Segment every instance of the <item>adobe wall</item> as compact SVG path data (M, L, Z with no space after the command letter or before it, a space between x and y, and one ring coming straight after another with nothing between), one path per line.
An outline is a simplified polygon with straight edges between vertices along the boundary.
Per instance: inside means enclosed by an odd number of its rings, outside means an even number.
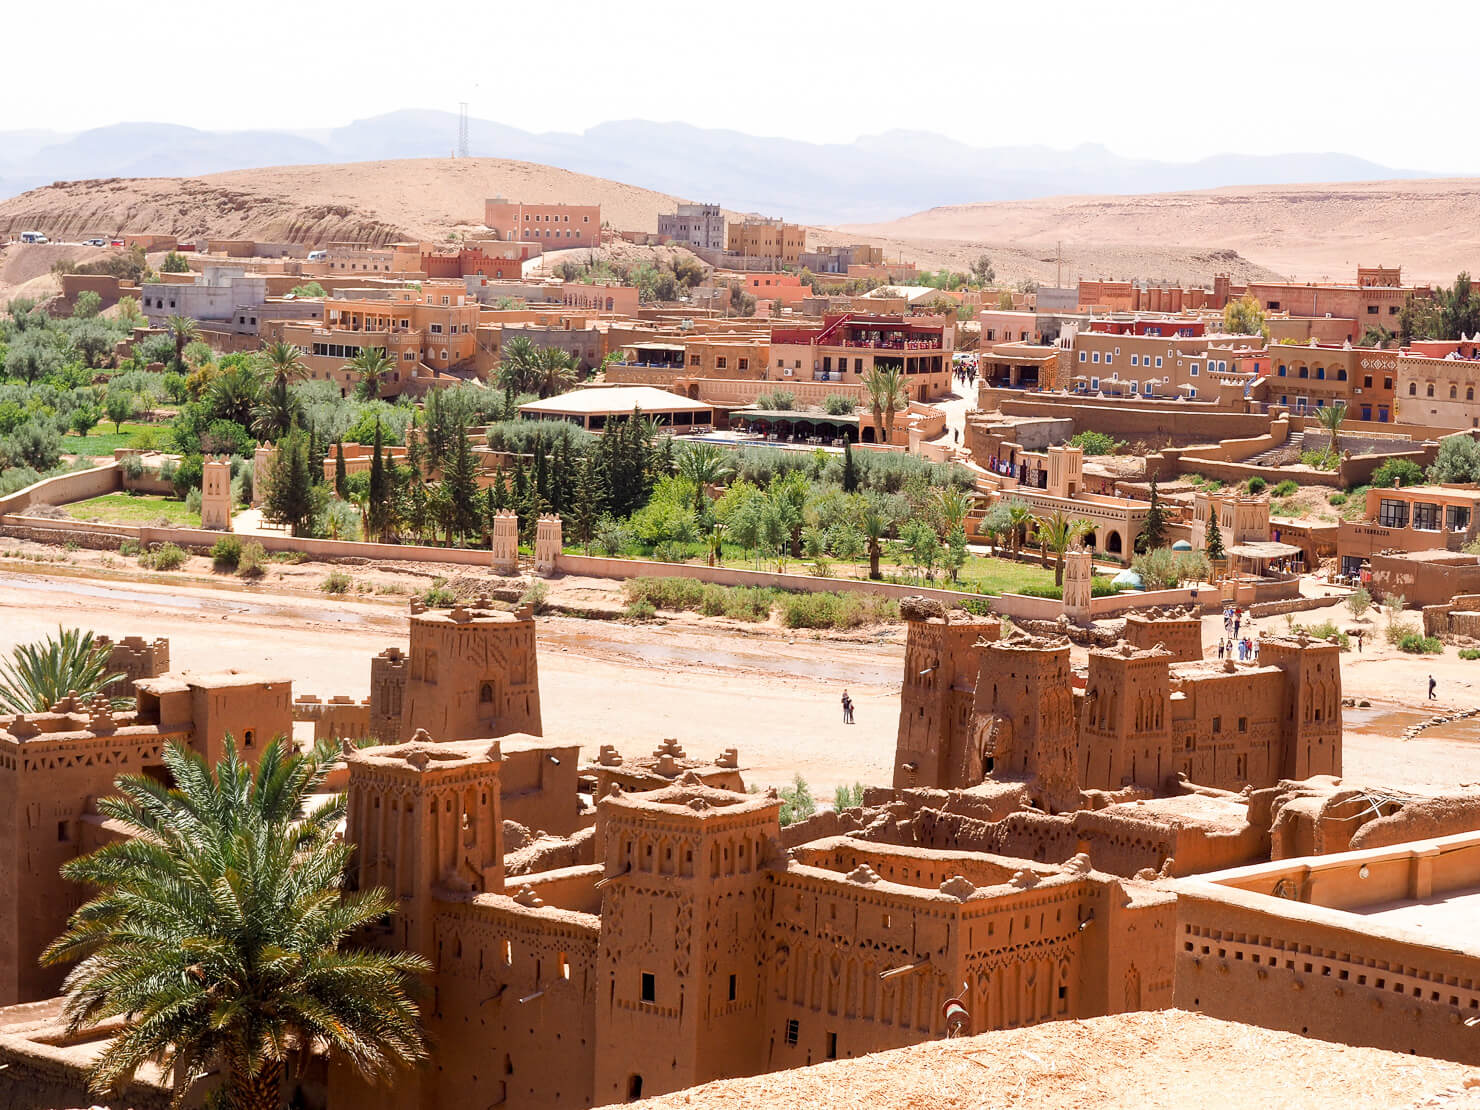
M1132 612L1125 620L1124 638L1136 649L1149 649L1160 645L1170 652L1174 662L1202 660L1203 654L1201 620L1198 616L1153 618Z
M1454 597L1480 592L1480 560L1458 565L1404 558L1398 555L1372 554L1370 558L1372 573L1368 589L1379 599L1400 593L1410 607L1446 604Z
M326 703L316 696L304 694L297 697L291 705L293 722L314 722L313 738L316 742L327 739L344 739L357 740L370 738L370 699L356 700L346 695L334 695Z
M1189 881L1178 887L1174 1005L1214 1016L1338 1042L1480 1063L1480 1044L1461 1017L1473 1016L1480 1002L1476 984L1480 963L1473 954L1414 941L1411 933L1401 933L1322 907L1217 887L1212 895L1198 890L1212 886Z
M72 472L44 479L6 496L0 498L0 517L21 512L27 508L39 505L58 505L96 497L122 489L121 469L116 461L85 470Z
M1024 394L1019 390L1002 390L984 386L979 389L978 407L987 410L996 409L1008 415L1066 418L1074 420L1076 430L1094 429L1131 442L1170 443L1175 444L1216 443L1222 440L1260 435L1268 431L1270 417L1264 414L1222 411L1205 411L1190 403L1175 407L1128 405L1099 398L1079 398L1058 394Z
M504 761L501 771L502 814L505 821L514 821L528 829L541 831L556 836L569 836L581 826L581 816L578 790L579 772L579 745L533 742L510 738L501 745Z

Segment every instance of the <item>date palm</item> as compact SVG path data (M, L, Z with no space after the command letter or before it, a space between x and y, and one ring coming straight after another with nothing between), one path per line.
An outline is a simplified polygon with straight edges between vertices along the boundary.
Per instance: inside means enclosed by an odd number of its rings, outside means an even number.
M357 372L359 382L356 390L362 400L373 400L379 398L383 383L396 364L382 347L364 347L347 365Z
M109 671L107 654L95 640L91 631L59 628L56 635L14 647L9 659L0 659L0 707L11 713L45 712L71 693L88 700L123 675ZM130 698L114 698L115 709L131 705Z
M199 328L197 322L190 317L175 313L167 318L165 328L174 343L175 351L175 369L181 372L184 368L184 347L199 336Z
M1329 451L1334 456L1338 450L1339 436L1339 431L1347 416L1347 406L1345 402L1339 401L1329 406L1324 406L1316 408L1316 417L1321 426L1329 433Z
M308 370L302 361L300 350L294 344L278 341L264 347L259 356L259 364L269 380L265 398L254 410L252 430L263 439L276 439L292 428L300 411L300 406L289 390L290 385L308 378Z
M1032 509L1025 503L1020 501L1014 501L1009 504L1008 511L1008 520L1011 532L1011 548L1014 558L1021 553L1021 547L1027 527L1033 519Z
M726 450L713 444L687 444L678 455L676 467L677 475L693 484L695 488L695 514L702 513L706 486L718 485L733 473L733 466Z
M908 408L909 400L903 373L895 367L881 368L876 364L864 378L862 384L868 396L877 434L881 442L888 443L893 430L894 415Z
M578 360L565 350L555 347L543 347L538 350L535 363L538 376L538 393L541 398L555 396L568 391L577 382L579 365Z
M334 838L345 809L343 796L310 811L304 803L322 784L335 755L327 745L309 755L294 754L280 737L267 746L254 772L228 736L224 760L212 771L199 754L175 743L163 755L174 789L141 774L118 778L119 796L99 800L98 811L133 834L63 865L65 878L98 887L98 894L73 914L66 930L41 956L47 966L79 961L65 979L65 1015L71 1032L118 1020L123 1027L89 1066L89 1086L101 1096L125 1085L146 1062L173 1071L180 1097L212 1072L219 1073L224 1105L245 1110L279 1107L285 1065L313 1050L327 1050L373 1082L425 1057L417 1007L408 995L409 980L429 967L419 956L345 948L345 938L394 910L394 901L382 890L344 892L341 880L353 848Z
M499 385L507 390L512 390L515 394L535 392L539 384L538 352L533 343L525 336L516 336L502 345L499 366Z
M1062 586L1064 557L1066 552L1081 539L1093 531L1093 524L1081 518L1069 518L1060 510L1056 510L1051 516L1036 518L1038 535L1044 552L1052 551L1055 556L1055 586Z

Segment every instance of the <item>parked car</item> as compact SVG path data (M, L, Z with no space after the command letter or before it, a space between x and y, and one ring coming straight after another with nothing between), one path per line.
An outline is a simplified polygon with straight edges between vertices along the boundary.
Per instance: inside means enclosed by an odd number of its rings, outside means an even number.
M19 238L22 243L36 243L43 244L49 242L48 236L38 231L22 231Z
M84 245L95 247L105 247L109 244L106 239L99 237L94 237L84 241Z

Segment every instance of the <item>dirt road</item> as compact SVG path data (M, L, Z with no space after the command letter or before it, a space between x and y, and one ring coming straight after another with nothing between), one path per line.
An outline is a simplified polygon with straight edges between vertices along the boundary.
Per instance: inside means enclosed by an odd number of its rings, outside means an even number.
M660 625L557 617L539 619L539 660L545 732L550 738L578 742L591 757L604 742L630 753L649 751L664 737L677 737L693 755L709 757L736 746L750 782L781 785L800 773L823 799L840 783L888 784L891 777L903 654L900 630L881 631L874 640L852 642L764 625L741 631L690 615ZM386 647L407 644L407 610L403 600L370 601L0 572L0 653L63 625L85 627L116 638L131 634L169 637L174 666L196 670L233 668L289 677L296 693L368 695L369 658ZM1343 654L1345 692L1371 701L1368 708L1346 710L1345 777L1367 784L1442 788L1480 781L1480 718L1453 724L1405 743L1402 730L1440 707L1473 705L1480 664L1460 661L1452 648L1440 657L1405 656L1371 638L1363 655ZM856 703L855 726L842 724L839 697L846 686ZM1426 702L1426 675L1432 671L1440 681L1440 702Z
M663 627L555 617L539 621L539 659L545 735L579 742L593 758L600 744L612 743L628 753L648 752L666 737L677 737L694 756L714 756L727 747L738 747L749 781L778 785L801 773L819 796L828 797L839 783L884 783L890 778L902 651L897 643L849 643L809 638L805 634L744 636L686 621ZM174 667L198 670L236 668L292 678L295 693L365 697L369 689L369 658L384 648L408 643L405 603L378 603L3 573L0 577L0 654L63 625L85 627L116 638L131 634L169 637ZM856 702L855 726L842 725L840 698L845 686Z

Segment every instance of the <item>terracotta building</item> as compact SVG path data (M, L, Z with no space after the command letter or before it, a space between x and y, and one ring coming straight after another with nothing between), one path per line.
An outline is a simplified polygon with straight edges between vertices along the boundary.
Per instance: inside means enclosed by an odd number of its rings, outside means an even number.
M52 997L60 989L63 970L38 967L37 956L64 928L68 915L83 902L83 891L60 878L60 865L98 847L116 835L96 811L94 799L109 794L118 775L133 772L161 778L166 774L160 753L169 741L183 742L212 762L220 760L228 733L250 760L276 735L292 733L290 682L237 672L161 674L155 666L168 663L168 644L130 638L110 647L110 657L132 656L132 669L145 675L135 682L136 709L111 710L105 697L84 705L68 698L48 712L0 718L0 937L0 1001L8 1004Z
M778 267L783 264L797 265L805 248L806 229L800 225L788 224L779 219L748 218L727 224L727 252L739 256L769 260Z
M996 620L968 621L958 626L942 618L908 619L906 667L894 776L895 788L968 788L989 779L1028 782L1050 809L1076 808L1081 790L1116 790L1133 785L1161 792L1183 777L1198 784L1232 790L1318 774L1341 773L1341 684L1335 644L1264 638L1258 663L1173 662L1175 652L1159 645L1141 649L1129 643L1091 650L1084 678L1071 675L1068 640L1023 634L1001 641Z
M900 370L911 400L925 400L949 392L956 323L939 317L843 313L825 316L821 328L772 326L770 341L771 381L787 380L858 383L875 367Z
M493 233L495 238L507 241L537 241L545 251L580 247L599 247L601 239L601 209L599 205L537 204L509 200L503 197L496 197L485 201L484 223Z

